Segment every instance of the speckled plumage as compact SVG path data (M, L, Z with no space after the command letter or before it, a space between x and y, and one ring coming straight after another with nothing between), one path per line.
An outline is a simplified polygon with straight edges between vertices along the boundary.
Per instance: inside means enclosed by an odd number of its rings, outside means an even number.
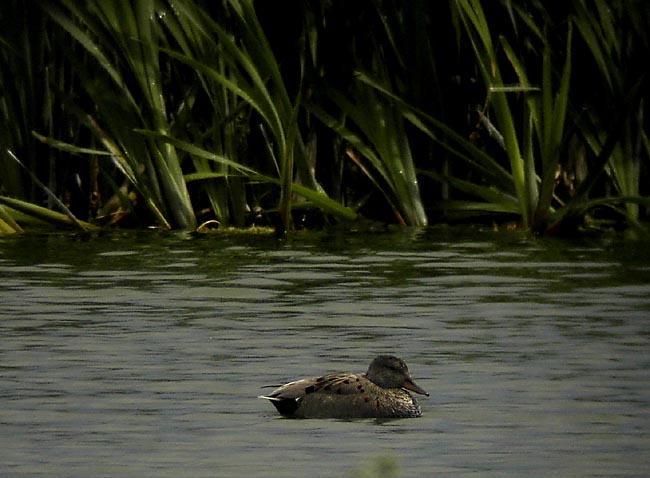
M298 418L413 418L421 416L421 409L415 398L406 389L429 396L430 395L414 383L405 362L395 356L383 355L375 358L365 374L331 373L318 377L308 378L288 383L278 388L268 395L259 397L269 400L283 416Z

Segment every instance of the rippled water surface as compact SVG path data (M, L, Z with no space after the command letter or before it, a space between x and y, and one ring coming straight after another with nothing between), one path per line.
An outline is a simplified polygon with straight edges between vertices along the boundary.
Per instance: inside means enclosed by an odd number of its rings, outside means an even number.
M259 236L214 236L197 238L183 234L114 234L89 238L56 235L0 239L0 476L136 477L325 477L382 476L498 477L646 477L650 463L650 244L614 238L572 241L537 240L479 230L452 229L371 234L299 234L285 241ZM416 382L432 394L420 400L424 417L410 420L293 420L280 418L270 404L255 397L286 381L333 370L363 372L374 354L392 352L407 360Z

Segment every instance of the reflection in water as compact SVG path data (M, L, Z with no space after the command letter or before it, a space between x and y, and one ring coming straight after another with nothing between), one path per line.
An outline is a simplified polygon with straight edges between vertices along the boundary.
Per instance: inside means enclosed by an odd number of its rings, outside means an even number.
M647 451L650 447L650 354L650 259L647 244L604 241L561 243L455 230L364 235L312 235L279 243L270 238L115 235L82 240L59 236L0 239L0 370L0 476L351 476L356 470L387 459L404 476L643 476L650 467ZM386 421L286 420L255 397L289 380L335 370L361 372L374 355L388 352L401 355L430 397L421 399L423 419Z

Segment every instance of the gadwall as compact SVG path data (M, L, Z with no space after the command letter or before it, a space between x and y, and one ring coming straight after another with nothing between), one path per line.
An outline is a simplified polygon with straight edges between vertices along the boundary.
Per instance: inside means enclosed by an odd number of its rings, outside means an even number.
M417 401L407 390L428 396L430 395L413 382L405 361L390 355L382 355L375 358L370 365L366 374L332 373L318 377L308 378L288 383L278 388L268 395L258 397L270 401L283 416L299 418L413 418L421 416L421 410Z

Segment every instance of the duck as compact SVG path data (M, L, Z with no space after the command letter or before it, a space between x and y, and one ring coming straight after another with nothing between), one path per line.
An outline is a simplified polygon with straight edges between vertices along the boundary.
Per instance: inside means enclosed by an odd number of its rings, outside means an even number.
M339 373L330 373L317 377L307 378L291 382L281 386L268 395L262 395L257 397L270 401L282 416L293 418L327 418L344 419L367 418L414 418L421 417L421 407L409 391L429 397L429 394L414 382L406 364L402 359L392 355L380 355L373 359L365 374Z

